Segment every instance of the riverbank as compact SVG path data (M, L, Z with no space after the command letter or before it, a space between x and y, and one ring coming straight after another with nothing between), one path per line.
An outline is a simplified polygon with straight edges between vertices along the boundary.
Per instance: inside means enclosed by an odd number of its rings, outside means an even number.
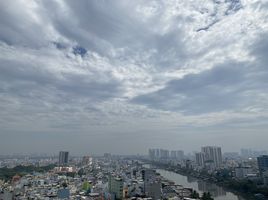
M167 171L175 173L181 175L194 178L198 181L201 181L199 180L206 182L210 184L214 184L218 186L219 187L221 187L227 192L233 193L235 195L243 198L243 200L255 200L254 196L249 197L248 195L241 193L226 187L222 184L220 184L217 182L212 181L208 179L203 179L198 176L195 176L191 174L186 173L178 172L171 170L162 168L164 169L162 170L167 170ZM225 199L228 200L230 199Z
M256 193L244 193L236 190L227 185L232 185L226 180L221 182L219 181L214 177L209 177L202 175L199 174L192 170L186 170L182 168L174 167L173 167L168 164L161 163L155 162L150 162L151 164L157 168L168 171L185 176L194 178L208 183L218 185L216 186L221 187L228 192L230 192L236 195L241 197L245 200L253 200L257 198L253 195ZM240 185L239 185L235 187L239 187ZM246 188L242 188L244 189L246 190ZM243 185L241 186L242 187L243 187Z

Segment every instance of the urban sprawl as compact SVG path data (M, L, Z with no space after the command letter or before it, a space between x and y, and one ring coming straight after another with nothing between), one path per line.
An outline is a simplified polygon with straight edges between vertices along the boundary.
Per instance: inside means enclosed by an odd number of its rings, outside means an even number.
M197 152L186 155L183 150L149 149L148 155L123 156L113 155L107 152L102 156L71 156L68 151L61 151L57 156L39 155L26 156L18 155L0 157L0 200L11 200L16 199L20 200L37 199L43 200L58 199L89 199L87 200L95 199L102 200L141 199L156 200L160 199L183 200L192 200L196 199L209 200L213 199L216 195L205 190L201 193L192 188L168 179L161 174L158 170L165 170L174 173L186 175L198 179L213 183L226 188L241 195L246 199L268 199L268 156L266 151L254 151L250 149L241 149L241 153L235 152L228 152L222 153L221 147L209 146L204 146Z

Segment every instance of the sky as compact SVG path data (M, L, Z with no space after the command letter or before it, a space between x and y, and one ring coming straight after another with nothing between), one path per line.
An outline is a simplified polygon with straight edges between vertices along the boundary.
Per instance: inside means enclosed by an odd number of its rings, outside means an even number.
M209 145L221 146L224 152L237 151L241 148L267 149L268 131L268 0L134 0L77 0L0 0L0 154L43 152L56 153L61 150L68 150L72 154L100 154L107 152L118 154L146 154L149 148L165 148L171 150L183 149L187 152L200 150L200 146Z

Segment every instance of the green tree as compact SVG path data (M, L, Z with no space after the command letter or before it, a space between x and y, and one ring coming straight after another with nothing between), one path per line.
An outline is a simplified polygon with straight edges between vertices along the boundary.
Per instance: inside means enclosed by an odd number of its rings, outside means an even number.
M210 192L204 192L202 196L201 200L214 200L211 196Z
M194 190L193 191L190 197L192 198L199 199L200 197L198 192Z
M62 185L63 189L64 188L68 187L67 183L65 182L63 182Z

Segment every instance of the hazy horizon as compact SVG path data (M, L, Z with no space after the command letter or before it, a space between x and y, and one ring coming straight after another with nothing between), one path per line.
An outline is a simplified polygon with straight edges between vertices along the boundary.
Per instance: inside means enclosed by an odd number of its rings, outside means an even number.
M198 1L181 0L143 1L118 0L112 1L102 0L82 1L62 0L49 1L43 0L0 1L0 154L40 152L55 153L61 150L67 150L74 154L101 154L108 152L115 154L146 154L149 148L181 149L187 152L200 150L201 146L212 145L221 146L224 152L238 151L242 148L246 147L258 150L267 150L268 102L268 3L261 0L220 0Z

